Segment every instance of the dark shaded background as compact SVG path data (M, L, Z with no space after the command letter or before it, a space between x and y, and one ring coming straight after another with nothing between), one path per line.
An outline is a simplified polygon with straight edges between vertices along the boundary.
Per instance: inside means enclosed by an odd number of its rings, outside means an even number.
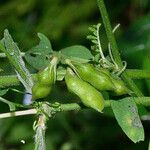
M90 42L86 40L86 36L88 33L88 27L92 24L96 24L101 21L100 14L95 0L26 0L0 0L0 36L2 39L4 29L8 29L14 39L18 44L22 51L26 51L38 43L37 32L44 33L50 40L55 51L65 47L76 44L81 44L90 48ZM146 136L145 141L137 144L132 143L121 130L116 121L116 120L109 116L102 115L92 110L86 110L78 112L69 112L57 114L55 117L50 119L48 123L48 127L46 135L47 147L48 150L84 150L82 149L90 150L109 149L127 150L147 149L149 139L150 131L149 127L150 123L147 121L143 121ZM150 44L150 4L149 0L107 0L106 3L113 27L118 23L122 24L117 31L116 34L122 58L128 62L128 68L142 68L143 57L149 52ZM33 149L33 138L34 133L32 127L33 121L37 118L29 116L21 117L0 120L0 150L29 150ZM68 99L72 99L71 95L64 89L64 83L57 83L57 84L51 96L52 99L65 103ZM4 71L0 74L14 74L13 70L8 63L6 59L0 59L0 66ZM23 95L9 91L5 97L12 101L21 102ZM107 41L104 30L102 27L100 33L103 48L107 49ZM139 82L138 80L137 84L143 91L145 95L149 95L149 92L146 87L145 81ZM0 112L9 112L8 107L4 104L0 103ZM25 140L27 144L22 144L20 140ZM23 87L15 87L19 89Z

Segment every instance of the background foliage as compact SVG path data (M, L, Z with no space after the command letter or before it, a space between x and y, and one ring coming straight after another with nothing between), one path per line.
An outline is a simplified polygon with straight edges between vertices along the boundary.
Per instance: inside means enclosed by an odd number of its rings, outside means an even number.
M96 24L101 21L99 12L96 4L96 0L72 0L23 0L22 1L18 0L1 0L0 3L0 36L2 37L4 29L8 28L12 36L24 52L37 44L38 41L37 32L43 33L50 39L54 50L58 50L64 47L76 44L81 44L90 47L90 42L86 40L86 36L88 33L88 26L92 24ZM79 149L110 149L114 146L114 149L147 149L150 132L149 126L150 124L147 120L143 122L146 136L146 140L136 145L129 140L117 124L116 120L109 116L105 116L91 110L85 110L83 111L58 114L48 122L47 141L47 149L53 150L58 149L64 150ZM113 25L114 27L117 23L121 23L121 26L116 33L117 38L123 59L127 61L128 65L128 68L143 68L143 61L147 59L144 63L144 68L149 70L150 63L150 59L148 59L150 55L150 27L149 23L150 13L150 5L148 0L113 0L105 2ZM33 129L32 131L33 117L24 117L0 120L0 150L10 150L8 149L24 150L33 149ZM61 85L57 83L50 98L62 102L67 102L71 95L64 88L65 84L61 84ZM6 59L0 59L0 66L3 70L0 74L14 74L13 70ZM14 94L14 91L9 91L5 97L14 101L22 102L23 95L18 93ZM140 81L136 82L141 89L143 90L144 94L149 96L149 80L145 81ZM102 39L102 44L103 48L106 48L106 39L103 28L100 35ZM7 112L8 110L7 105L0 103L0 112ZM20 140L25 140L27 144L22 144ZM76 97L72 97L71 100L76 99ZM29 68L34 72L33 68ZM15 87L19 89L23 87Z

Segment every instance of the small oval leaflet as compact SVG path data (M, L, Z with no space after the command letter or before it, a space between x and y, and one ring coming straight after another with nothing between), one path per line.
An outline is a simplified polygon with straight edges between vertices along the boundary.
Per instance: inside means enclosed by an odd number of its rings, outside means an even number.
M137 107L134 101L134 98L130 97L131 98L126 98L116 101L111 101L111 106L114 113L116 119L118 123L127 136L135 143L144 140L144 131L143 126L139 117Z
M68 47L67 47L63 49L61 49L61 52L64 56L65 57L73 61L84 63L89 61L94 58L90 51L85 47L81 45L76 45Z

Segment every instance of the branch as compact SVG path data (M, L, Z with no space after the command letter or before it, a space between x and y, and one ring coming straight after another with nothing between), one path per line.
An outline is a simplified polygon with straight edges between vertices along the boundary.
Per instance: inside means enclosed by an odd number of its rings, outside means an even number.
M28 115L32 115L37 114L37 110L35 109L30 109L28 110L20 111L5 113L0 114L0 119L5 118L19 116ZM61 104L60 107L61 112L64 111L80 110L81 110L81 106L79 104L75 103L72 103L68 104ZM137 105L150 106L150 97L134 97L135 102ZM107 107L111 107L111 101L115 101L113 100L105 100L105 108ZM133 97L129 97L129 99L133 99ZM51 107L48 108L51 109ZM60 112L59 110L58 112ZM57 112L57 109L56 110Z
M19 116L30 115L37 114L37 110L35 109L28 109L30 110L17 111L13 112L5 113L0 114L0 119L5 118ZM60 108L61 111L65 111L80 110L81 109L80 105L76 103L72 103L68 104L62 104L61 103ZM56 110L57 112L57 109Z
M37 110L35 109L28 109L30 110L18 111L6 113L4 113L0 114L0 119L5 118L17 116L21 116L28 115L36 114L37 112Z
M20 85L21 83L18 78L17 75L10 75L8 76L0 76L0 88L5 88L6 87ZM36 74L32 74L32 76L33 80L37 80Z
M110 44L112 49L112 53L114 57L115 62L116 62L120 69L121 68L123 67L122 61L120 56L118 47L116 41L115 36L114 36L110 22L106 8L103 0L97 0L98 6L99 7L102 18L105 28L108 40ZM142 92L141 92L132 80L132 78L131 80L125 72L122 75L122 77L127 83L131 90L135 92L134 93L137 95L135 96L143 96ZM133 93L132 96L134 96Z
M137 105L150 106L150 97L127 97L132 100L133 98L134 100ZM110 107L111 105L111 101L115 101L113 100L105 100L105 107Z
M4 88L6 87L20 85L20 82L16 75L11 75L7 76L0 76L0 88ZM125 72L129 77L135 79L139 79L150 78L150 71L146 70L130 69L126 69ZM32 74L32 77L35 82L37 79L36 75L38 74ZM59 73L62 74L59 72L58 71L58 75L59 77Z
M146 70L130 69L126 69L126 71L125 71L127 75L131 78L138 79L150 78L150 71Z
M113 51L112 52L112 53L114 57L115 62L122 68L123 67L119 52L118 48L113 32L110 22L106 8L103 0L97 0L98 6L99 7L102 18L105 28L108 40L110 44Z

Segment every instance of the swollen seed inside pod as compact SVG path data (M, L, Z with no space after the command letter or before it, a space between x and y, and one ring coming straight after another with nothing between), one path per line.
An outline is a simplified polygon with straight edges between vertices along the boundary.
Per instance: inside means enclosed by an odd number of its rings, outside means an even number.
M75 94L80 98L82 102L85 106L90 107L98 111L98 112L102 112L102 111L104 107L104 99L101 93L98 91L92 86L88 83L79 78L74 74L71 72L67 70L67 72L65 76L65 81L69 91Z
M115 86L114 93L119 96L121 95L128 94L129 93L129 89L125 86L124 82L120 79L112 79L113 83Z
M52 85L54 82L54 78L55 74L54 76L55 72L54 74L54 68L51 68L51 66L49 66L42 71L38 73L38 80L41 84L46 85Z
M42 83L38 83L34 85L32 89L32 99L34 100L47 97L50 93L52 89L52 86L47 86L40 84Z
M87 63L85 64L80 64L76 65L76 70L80 77L84 80L89 83L96 88L101 91L110 90L108 91L113 91L115 87L114 86L113 82L111 80L110 76L102 72L97 70L98 69L95 69L93 65Z

